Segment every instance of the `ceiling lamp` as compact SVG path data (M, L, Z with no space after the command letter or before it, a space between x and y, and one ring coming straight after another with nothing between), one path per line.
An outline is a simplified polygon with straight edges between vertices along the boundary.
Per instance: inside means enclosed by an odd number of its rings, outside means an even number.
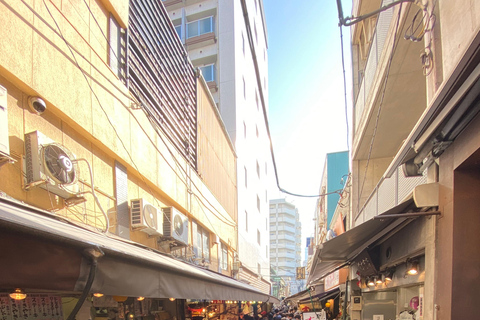
M418 261L416 260L409 260L411 261L407 262L407 274L410 275L417 275L418 273Z
M168 299L171 301L175 301L175 298L172 297Z
M93 296L99 298L99 297L103 297L105 295L101 293L93 293Z
M137 298L138 301L142 301L146 298L141 296Z
M21 300L25 299L27 295L26 294L22 289L18 288L16 288L13 292L9 294L9 297L14 300Z

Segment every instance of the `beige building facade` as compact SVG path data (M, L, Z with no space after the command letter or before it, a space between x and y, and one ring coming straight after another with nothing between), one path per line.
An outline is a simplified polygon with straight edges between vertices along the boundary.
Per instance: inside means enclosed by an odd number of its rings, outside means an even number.
M146 12L139 1L14 1L2 1L0 8L2 19L0 54L0 185L1 203L0 216L3 239L12 249L1 264L12 274L2 271L0 282L3 295L12 287L21 287L28 292L47 291L64 295L67 287L55 275L61 264L52 257L50 264L30 251L15 247L18 238L33 245L55 240L52 246L95 247L105 255L98 260L97 279L91 288L111 296L142 296L152 298L262 300L255 289L232 279L234 259L238 251L236 154L207 84L191 64L168 19L168 15L161 3L151 7L158 19L150 25L141 21ZM227 295L215 285L223 284L229 293L229 287L252 293L255 297ZM162 32L153 33L164 37L149 44L148 28ZM157 281L163 267L170 276L163 285ZM75 259L84 260L77 249L68 249ZM83 267L71 266L80 277L85 276ZM75 292L87 290L74 278ZM106 265L118 260L118 273ZM45 283L40 280L47 269L51 271ZM14 255L22 261L7 265ZM133 270L144 276L134 280ZM195 292L209 286L208 293ZM18 267L27 261L30 269ZM186 288L190 280L195 289ZM71 228L70 236L63 228Z

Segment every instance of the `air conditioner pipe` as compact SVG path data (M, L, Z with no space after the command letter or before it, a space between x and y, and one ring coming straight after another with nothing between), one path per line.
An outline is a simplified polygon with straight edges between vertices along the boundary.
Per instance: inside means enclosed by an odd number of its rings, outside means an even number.
M102 257L105 254L98 248L89 248L84 251L84 255L91 261L91 264L89 273L88 278L82 293L75 306L66 320L74 320L78 312L85 301L89 293L94 280L98 264L98 258Z
M105 219L105 224L106 222L105 228L103 231L104 233L108 232L109 228L110 228L108 215L106 214L101 205L97 196L96 195L94 185L94 181L92 172L91 167L89 163L86 159L82 158L80 158L78 159L72 160L72 162L85 161L88 167L90 175L91 183L92 194Z

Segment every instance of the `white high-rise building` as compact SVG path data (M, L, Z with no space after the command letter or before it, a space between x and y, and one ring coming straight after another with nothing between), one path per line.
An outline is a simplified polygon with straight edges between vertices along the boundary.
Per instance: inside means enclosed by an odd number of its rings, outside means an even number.
M301 223L299 220L299 215L298 210L293 204L289 203L284 199L275 199L270 201L270 262L272 269L276 271L277 276L284 279L286 283L290 286L289 294L294 294L302 290L303 281L296 281L296 268L302 266L301 261ZM274 282L272 285L275 286Z
M237 155L238 231L238 256L240 268L235 276L265 292L270 292L270 282L268 204L268 176L271 171L271 158L266 123L268 108L268 81L267 32L262 0L167 0L163 1L178 34L186 48L193 65L199 68L209 87L213 98L233 144Z

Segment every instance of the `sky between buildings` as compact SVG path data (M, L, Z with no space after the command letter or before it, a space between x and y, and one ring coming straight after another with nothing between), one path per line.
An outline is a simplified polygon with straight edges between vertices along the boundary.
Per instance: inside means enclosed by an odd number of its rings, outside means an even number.
M318 194L323 172L325 157L327 153L347 150L347 130L344 97L343 74L341 60L341 47L336 0L264 0L264 5L268 34L269 78L269 123L278 172L280 186L289 192L307 195ZM302 224L302 247L305 247L305 237L313 235L313 217L316 199L290 196L279 192L275 185L269 189L269 198L285 198L298 207ZM349 28L343 27L343 37L347 83L348 117L351 118L352 93L351 86L351 53ZM344 16L351 16L351 1L342 0ZM351 132L351 121L348 128Z

